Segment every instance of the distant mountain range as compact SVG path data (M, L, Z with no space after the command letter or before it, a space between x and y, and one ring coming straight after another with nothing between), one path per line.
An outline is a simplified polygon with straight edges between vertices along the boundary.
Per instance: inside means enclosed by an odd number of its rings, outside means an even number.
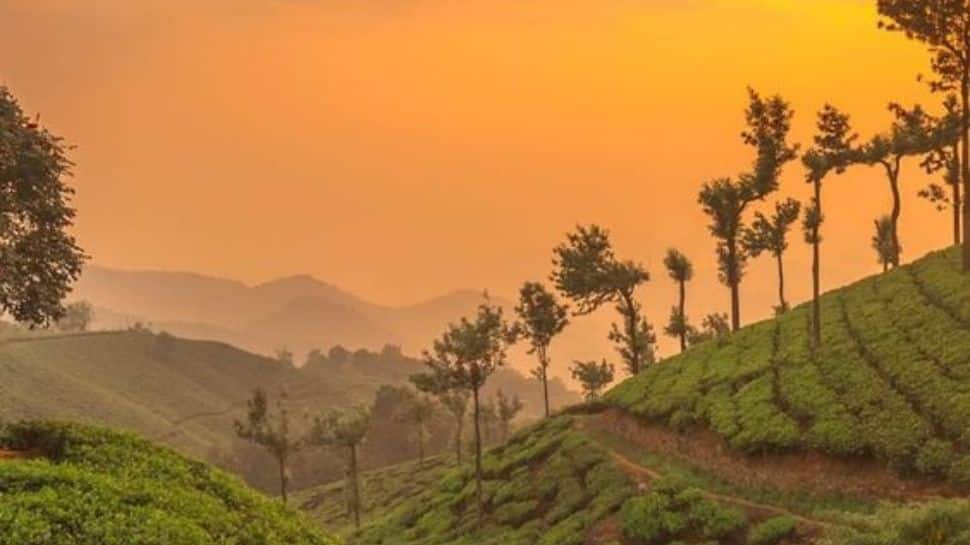
M326 350L338 344L350 349L365 348L377 351L386 344L398 345L406 354L417 355L437 338L448 323L473 313L483 299L483 292L472 290L457 291L414 305L393 308L375 304L335 286L306 275L287 277L254 286L231 280L183 272L129 271L88 265L71 298L87 300L95 307L95 327L115 329L142 322L184 338L220 340L258 353L271 354L284 346L296 353L300 364L304 353L315 348ZM553 346L553 354L558 363L555 375L566 377L568 363L575 359L589 359L612 355L612 349L606 341L607 321L595 318L576 320ZM513 365L522 370L532 366L534 361L518 348L513 354ZM492 302L503 306L510 315L515 304L507 298L491 296Z

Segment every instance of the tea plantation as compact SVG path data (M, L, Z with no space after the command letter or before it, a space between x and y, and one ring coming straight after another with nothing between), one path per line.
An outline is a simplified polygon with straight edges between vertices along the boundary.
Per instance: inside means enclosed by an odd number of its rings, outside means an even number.
M932 254L912 264L827 294L822 298L823 340L821 350L813 351L809 338L810 306L802 305L776 319L749 326L725 339L702 344L619 385L607 395L608 402L634 414L681 429L702 425L716 432L735 448L748 453L812 449L835 455L873 456L900 472L947 480L958 486L970 486L970 278L960 272L955 249Z
M250 490L237 479L201 463L188 460L168 449L157 447L133 435L74 424L34 423L8 426L0 436L0 448L28 450L41 455L35 459L0 460L0 545L335 545L339 543L296 512L283 508L279 501Z

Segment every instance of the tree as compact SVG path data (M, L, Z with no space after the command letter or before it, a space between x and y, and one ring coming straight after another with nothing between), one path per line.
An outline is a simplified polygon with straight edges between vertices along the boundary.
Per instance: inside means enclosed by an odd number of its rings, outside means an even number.
M821 346L821 244L822 240L821 229L824 219L822 192L822 183L830 173L841 174L855 161L857 153L854 144L858 137L851 129L851 121L849 116L830 104L826 104L818 114L816 125L817 132L813 139L813 146L802 156L802 161L807 171L806 180L813 185L813 198L804 215L803 228L806 243L810 244L813 249L812 276L813 280L813 293L811 329L813 346L817 347Z
M434 342L433 349L424 353L425 364L431 369L431 375L439 377L451 386L463 389L469 393L472 399L474 428L476 496L479 528L483 522L484 512L484 502L482 486L482 448L480 391L491 375L506 364L507 347L515 340L514 332L504 320L502 309L491 305L487 300L479 306L475 319L462 318L459 323L450 325L440 338Z
M926 187L918 192L919 196L927 200L941 212L949 208L952 212L953 245L960 245L962 238L961 228L962 222L962 211L959 158L960 143L959 130L959 105L956 97L951 94L944 101L945 115L934 119L934 140L936 147L924 159L921 165L928 175L942 171L944 184L950 188L949 196L944 187L934 182L929 183Z
M454 382L453 378L442 372L445 370L436 370L437 372L414 374L409 379L418 391L435 396L439 402L453 418L455 424L453 437L457 465L462 465L462 450L463 432L469 397L468 391Z
M786 312L789 308L785 295L785 281L783 259L784 253L788 247L787 235L792 225L797 221L801 211L801 203L791 198L775 203L775 213L769 217L757 211L751 228L746 230L744 236L744 249L752 257L756 258L766 252L771 254L777 262L779 304L775 312L779 314Z
M642 265L631 261L621 261L616 256L609 237L609 232L596 225L577 226L577 230L567 235L567 241L554 249L554 270L552 279L558 290L577 303L577 310L573 313L578 316L592 313L606 303L614 303L623 320L622 329L614 323L609 338L616 343L629 372L635 375L654 359L652 348L656 340L643 335L650 332L650 326L641 315L641 307L634 297L636 288L650 279L649 275Z
M686 284L692 280L694 272L692 263L685 255L676 249L670 248L667 253L664 262L670 278L677 283L679 290L679 304L672 309L670 320L664 332L669 336L679 339L682 353L688 346L687 338L690 331L690 327L686 313Z
M70 304L65 307L65 311L63 315L56 323L56 328L61 331L66 332L85 332L89 327L93 319L93 307L88 301L79 301Z
M275 412L271 412L266 394L262 389L256 389L252 397L247 403L247 417L245 421L236 420L234 424L237 436L243 439L265 448L277 462L279 475L281 497L284 505L287 501L287 488L289 477L287 464L293 455L303 448L304 444L303 440L292 436L285 392L280 393Z
M540 282L527 282L520 289L519 303L515 310L519 318L516 328L518 333L529 341L530 347L528 353L536 355L539 364L532 373L542 382L545 413L546 418L550 415L548 384L548 369L550 362L548 351L552 339L562 331L568 323L568 306L557 301L555 294L547 290Z
M907 38L917 40L926 44L932 56L931 65L938 78L929 84L934 92L958 92L960 101L958 110L960 147L959 169L964 201L962 209L963 217L963 271L970 271L970 195L970 119L970 0L878 0L879 14L885 18L879 22L880 27L897 32L902 32Z
M892 235L892 220L890 216L884 215L874 221L875 227L875 233L871 241L871 245L877 255L878 261L883 267L884 272L888 271L893 264L895 256L899 254L898 249Z
M762 200L769 194L777 190L782 166L797 157L798 146L787 143L793 113L788 103L778 96L765 99L749 88L749 105L746 111L747 130L741 134L744 142L757 150L757 156L751 172L740 175L736 181L726 177L705 183L698 197L698 202L711 220L709 230L717 241L717 254L720 280L729 288L731 297L731 321L733 330L739 329L741 324L740 293L739 289L748 256L739 241L744 229L743 213L753 202Z
M689 342L691 346L711 340L723 341L730 332L730 327L728 323L728 316L723 313L708 314L702 321L701 330L692 330L689 338Z
M277 349L275 355L275 359L282 365L288 367L292 367L294 364L294 355L292 351L285 347Z
M348 487L351 491L350 503L354 518L355 526L359 531L360 523L361 498L359 484L358 448L366 437L370 424L370 411L361 407L342 410L331 410L316 418L309 436L309 443L315 445L346 449L349 460L348 474L350 479Z
M858 161L865 164L882 166L889 182L893 203L890 219L892 246L897 250L893 253L892 266L897 267L900 262L900 247L898 231L898 224L902 207L901 191L899 186L902 163L904 157L928 154L939 147L933 140L934 135L932 118L918 105L908 110L897 104L891 104L890 108L895 118L889 134L875 136L860 149L858 156Z
M614 380L615 374L614 366L604 359L600 364L595 361L576 361L571 369L572 377L576 380L580 382L587 403L591 403L599 398L600 392Z
M425 395L419 394L413 396L404 409L403 418L414 426L414 439L418 447L419 463L423 465L425 458L425 447L430 425L435 416L437 407L432 399Z
M523 409L523 404L518 395L513 395L510 399L500 388L496 395L496 409L498 418L500 425L500 440L503 444L508 438L510 430L511 422Z
M67 158L63 140L26 116L17 101L5 86L0 86L0 194L4 195L0 221L0 311L23 323L33 326L48 326L64 316L63 300L79 276L86 257L68 231L74 222L75 210L69 205L74 192L64 181L71 173L72 162Z

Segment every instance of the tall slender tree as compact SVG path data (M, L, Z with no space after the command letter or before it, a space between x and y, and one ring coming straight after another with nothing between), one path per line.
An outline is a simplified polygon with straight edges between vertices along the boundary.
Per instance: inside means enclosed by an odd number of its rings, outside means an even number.
M568 306L557 301L555 294L549 291L540 282L526 282L520 290L519 302L515 310L519 319L516 325L517 331L530 343L529 354L536 355L539 365L533 371L533 375L542 382L545 416L550 416L548 381L548 369L550 364L549 347L553 338L564 330L568 322Z
M282 503L286 504L289 478L288 463L291 458L304 447L304 440L296 435L290 428L290 420L285 392L280 394L275 411L271 411L266 393L261 389L256 389L252 397L247 403L247 418L242 421L236 420L234 425L237 436L265 448L277 462Z
M963 270L970 272L970 173L970 0L878 0L878 9L881 16L880 27L903 34L907 37L925 43L931 55L931 66L937 77L930 82L931 90L938 92L956 92L959 97L960 142L959 167L964 202L962 207L963 221Z
M641 313L641 305L635 298L635 290L650 278L645 268L637 262L619 260L616 256L607 230L595 225L577 227L576 231L567 234L567 241L554 249L554 271L551 278L558 290L578 304L574 315L584 315L592 313L606 303L614 303L623 321L622 327L614 323L609 338L615 342L630 374L636 375L655 359L654 346L656 340L650 325Z
M463 461L462 450L462 445L464 438L464 425L468 410L469 393L465 388L455 382L448 374L433 370L431 372L415 374L409 379L418 391L434 396L445 410L449 413L454 420L454 435L453 440L457 465L461 465Z
M419 392L412 397L403 409L402 419L414 426L413 434L413 438L418 448L419 464L423 465L425 458L425 448L431 425L436 416L437 406L431 398L424 394Z
M892 266L897 267L900 263L899 220L902 209L902 199L900 185L900 177L903 159L907 157L926 155L939 148L939 144L933 141L934 135L933 120L918 104L911 109L907 109L897 104L891 104L890 109L895 118L889 134L875 136L860 149L857 160L868 165L879 165L884 169L890 186L893 204L890 216L890 233L893 246L896 250L893 255Z
M788 140L793 112L789 104L779 96L764 98L749 88L749 104L745 114L747 129L742 135L743 141L757 150L752 172L743 174L736 180L724 178L704 183L697 200L711 220L709 231L718 240L717 253L721 281L729 288L731 297L731 318L733 331L739 329L741 323L740 284L743 277L747 256L740 239L744 229L744 212L753 203L761 200L778 189L780 172L784 165L797 157L798 146L790 144Z
M938 145L924 159L921 165L928 175L943 171L943 184L949 188L949 195L945 188L938 183L932 182L918 192L919 196L927 200L941 212L949 209L952 213L952 221L953 245L960 245L962 240L962 209L960 175L960 140L959 136L960 124L958 99L951 93L944 101L945 114L934 120L934 142Z
M522 402L518 395L507 396L500 388L496 395L496 411L500 426L500 440L502 443L506 442L509 436L511 427L511 423L524 407Z
M818 114L813 145L802 157L802 161L807 171L806 180L813 185L813 198L803 217L803 228L806 242L812 246L813 252L812 268L813 290L811 327L813 346L821 346L821 243L823 239L821 229L824 219L822 192L823 182L830 173L841 174L854 162L857 152L855 145L858 135L852 131L850 117L830 104L826 104Z
M788 247L787 235L792 225L797 221L801 211L801 203L791 198L776 203L774 214L769 217L757 211L752 227L745 231L744 240L744 246L747 253L756 258L765 252L769 253L775 258L777 266L779 304L776 310L777 315L788 311L789 306L785 296L785 279L783 257Z
M604 359L601 363L594 361L576 361L571 368L572 377L581 384L586 402L591 403L595 401L599 398L600 392L614 380L615 372L614 366Z
M694 273L693 266L688 257L676 249L672 248L668 250L664 261L669 277L677 284L679 291L678 305L672 308L670 321L665 329L666 335L679 339L682 353L687 349L690 327L686 312L686 284L692 280Z
M892 234L892 221L889 215L884 215L874 221L875 227L875 232L871 240L871 246L876 253L878 261L883 266L883 272L887 272L893 264L893 260L898 253Z
M309 444L347 449L348 457L348 474L349 478L348 487L351 491L351 507L354 518L355 526L359 531L361 523L361 499L359 483L359 468L358 451L369 430L371 413L368 409L360 407L341 410L331 410L316 418L308 439Z
M468 392L472 399L474 429L476 498L479 528L482 524L484 515L484 499L482 485L482 441L481 418L482 402L480 394L489 377L506 364L507 347L515 341L515 333L504 320L502 308L491 305L487 300L479 308L474 321L463 317L458 324L451 324L439 339L434 342L433 349L424 353L425 364L430 368L431 374L443 378L446 382Z

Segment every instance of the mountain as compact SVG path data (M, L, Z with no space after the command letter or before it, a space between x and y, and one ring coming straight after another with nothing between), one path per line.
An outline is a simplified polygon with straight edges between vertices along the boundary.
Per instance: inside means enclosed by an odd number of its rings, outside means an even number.
M305 518L216 469L188 459L131 434L75 424L39 422L10 425L0 433L0 544L68 544L72 545L138 543L210 545L232 543L275 545L337 545L338 541L312 525Z
M934 544L963 545L970 536L970 281L961 269L958 248L931 254L913 263L825 294L822 299L823 344L816 349L809 342L810 305L801 305L780 316L690 348L617 385L600 401L522 430L506 444L489 450L484 463L484 518L479 529L471 466L456 467L452 458L438 458L426 464L384 468L364 478L366 516L363 531L350 533L346 517L334 503L343 483L307 490L300 495L302 508L353 545L460 545L474 543L645 545L668 543L869 545Z
M185 338L220 340L261 354L273 354L284 346L301 357L312 349L328 350L335 346L378 350L388 343L400 346L406 354L417 356L441 334L447 324L474 313L483 298L483 292L471 290L456 291L417 304L400 307L388 307L372 303L336 287L306 275L293 276L254 286L234 281L180 272L125 271L91 265L86 268L71 298L89 301L95 307L95 328L118 329L140 322ZM569 381L568 364L576 359L595 359L614 352L606 337L611 314L603 312L594 316L575 320L553 344L551 351L553 359L552 375ZM518 347L511 352L512 366L524 372L534 366L534 357L527 355L524 348ZM501 306L511 315L515 304L509 299L491 296L492 302Z

